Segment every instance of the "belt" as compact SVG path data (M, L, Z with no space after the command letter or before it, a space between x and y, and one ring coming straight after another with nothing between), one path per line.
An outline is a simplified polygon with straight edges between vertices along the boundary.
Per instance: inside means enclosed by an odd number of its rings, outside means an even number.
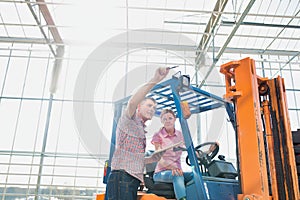
M120 170L112 170L111 173L122 173L127 175L135 179L140 180L138 179L127 172L123 169L118 169Z
M117 170L113 170L110 172L123 172L127 173L125 170L121 169Z

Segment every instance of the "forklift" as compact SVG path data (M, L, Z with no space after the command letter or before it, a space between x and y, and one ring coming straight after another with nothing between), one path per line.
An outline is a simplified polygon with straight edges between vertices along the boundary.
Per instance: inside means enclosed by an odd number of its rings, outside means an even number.
M155 116L159 116L162 110L166 108L173 110L180 123L188 156L185 161L191 166L194 177L186 186L187 200L194 200L300 200L298 179L293 142L293 137L290 126L285 92L284 81L281 77L270 79L260 77L256 75L255 62L250 58L234 61L221 65L220 72L225 75L226 93L223 98L207 92L191 85L189 76L176 73L172 78L154 86L147 96L155 99L157 103L157 108ZM219 156L219 160L214 159L218 152L218 145L211 143L200 144L194 147L188 124L188 118L183 111L183 104L188 106L189 114L196 114L220 108L224 108L235 131L237 154L236 170L232 163L225 161L224 157ZM110 162L113 155L116 141L116 129L118 121L130 97L115 102L115 107L109 158L105 165L105 172L103 182L107 184L107 178L110 172ZM168 193L166 185L171 183L155 183L152 178L155 165L145 173L145 184L147 192L173 199L172 186L169 187L172 193ZM215 151L206 154L200 149L208 145L216 145ZM196 155L196 151L201 153L200 157ZM300 138L296 133L295 137Z

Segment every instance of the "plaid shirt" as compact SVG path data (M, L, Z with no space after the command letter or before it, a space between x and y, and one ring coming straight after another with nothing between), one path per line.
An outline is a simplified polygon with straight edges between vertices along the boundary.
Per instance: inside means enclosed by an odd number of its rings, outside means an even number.
M146 139L145 135L146 131L144 130L145 126L143 122L140 118L135 115L130 119L126 114L123 114L120 119L117 128L117 142L115 151L112 160L111 166L113 170L118 170L122 169L134 177L138 179L143 183L143 177L144 165L145 157Z

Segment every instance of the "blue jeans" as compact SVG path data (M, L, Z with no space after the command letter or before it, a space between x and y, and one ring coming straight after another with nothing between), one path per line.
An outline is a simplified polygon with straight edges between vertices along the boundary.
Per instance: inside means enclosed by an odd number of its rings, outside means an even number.
M133 177L123 170L112 170L109 175L106 190L106 199L111 200L136 200L137 198L137 193L140 182L137 178Z
M179 199L183 197L186 197L185 183L186 183L193 179L193 173L191 172L185 172L184 171L183 176L173 176L172 174L172 170L166 170L154 174L153 179L156 182L164 182L173 183L174 190L176 198Z

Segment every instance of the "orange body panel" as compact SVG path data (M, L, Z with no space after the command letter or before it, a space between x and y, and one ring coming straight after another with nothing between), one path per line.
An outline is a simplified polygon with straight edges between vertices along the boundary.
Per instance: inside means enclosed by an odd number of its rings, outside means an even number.
M138 192L138 196L137 200L167 200L166 198L157 196L158 195L153 194L149 194L142 192ZM97 194L96 196L96 200L104 200L105 198L105 193L101 193L103 194Z
M103 194L97 194L96 196L96 200L104 200L105 198L105 193L101 193Z

